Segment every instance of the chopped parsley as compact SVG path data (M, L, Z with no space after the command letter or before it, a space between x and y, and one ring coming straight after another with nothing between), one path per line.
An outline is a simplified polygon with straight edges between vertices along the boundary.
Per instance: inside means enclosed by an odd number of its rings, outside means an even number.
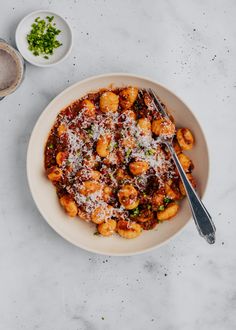
M86 129L87 134L88 132L89 137L93 137L93 126L91 126L91 127Z
M62 45L57 39L57 37L61 32L61 30L57 29L54 22L52 23L54 16L47 16L46 19L42 19L39 17L36 18L34 22L31 26L31 30L27 36L28 45L28 49L36 56L41 56L46 59L48 59L50 54L51 56L54 52L54 50Z
M150 149L146 151L145 154L147 156L151 156L155 154L155 150L154 149Z
M48 146L49 149L53 149L54 147L54 146L51 142Z
M136 207L136 208L132 210L130 215L131 217L135 217L139 215L140 212L138 207Z
M160 205L162 206L159 206L158 210L160 211L164 211L165 208L164 205Z
M128 149L125 154L127 158L128 157L129 157L132 152L132 150L130 149Z
M164 200L165 203L167 204L171 202L171 199L167 197L165 197Z
M147 208L149 210L153 207L150 205L148 205Z
M118 147L118 143L116 142L112 142L111 144L110 142L109 149L110 151Z

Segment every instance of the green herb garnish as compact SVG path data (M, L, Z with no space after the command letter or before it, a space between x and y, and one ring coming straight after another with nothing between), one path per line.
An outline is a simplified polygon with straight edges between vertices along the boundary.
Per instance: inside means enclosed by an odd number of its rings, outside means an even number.
M48 146L49 149L53 149L54 147L52 143L51 142Z
M111 142L109 146L109 149L110 151L118 147L118 143L116 142Z
M43 58L48 59L50 54L51 56L54 52L54 50L62 45L56 38L62 32L55 27L55 23L51 24L55 16L46 16L46 20L39 17L36 18L34 22L31 26L32 28L30 32L27 36L27 40L29 45L28 48L35 56L43 56Z
M165 208L164 205L160 205L162 206L159 206L158 210L160 211L164 211Z
M154 149L150 149L146 151L145 154L147 156L151 156L155 154L155 150Z
M87 133L88 133L89 137L93 137L93 126L91 126L91 127L86 129Z
M51 16L46 16L46 17L50 23L51 22L52 22L54 18L54 16L49 17Z
M149 210L153 207L150 205L148 205L147 208Z
M171 199L167 197L165 197L164 200L165 203L167 204L171 202Z
M138 216L140 212L138 207L137 207L133 210L132 211L132 212L130 216L133 217L134 217Z
M101 234L97 231L93 233L95 234L93 235L99 236Z
M129 157L132 151L131 149L128 149L125 154L127 156L125 157Z

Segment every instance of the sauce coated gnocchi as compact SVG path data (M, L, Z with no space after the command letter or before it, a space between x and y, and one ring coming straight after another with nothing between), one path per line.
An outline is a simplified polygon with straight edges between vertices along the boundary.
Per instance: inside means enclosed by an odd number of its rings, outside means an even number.
M162 135L174 135L174 147L192 185L196 188L196 181L192 175L193 163L185 151L193 148L195 139L191 131L187 128L181 127L176 129L173 118L170 120L162 118L152 105L153 100L146 92L134 87L130 86L125 88L109 89L104 89L95 93L91 93L76 101L60 112L46 142L45 151L45 168L47 177L55 187L62 208L71 217L79 217L82 221L92 222L97 228L96 234L103 236L110 236L116 233L126 239L135 239L144 231L153 229L161 222L174 218L181 206L181 200L187 195L176 168L167 149L158 137Z

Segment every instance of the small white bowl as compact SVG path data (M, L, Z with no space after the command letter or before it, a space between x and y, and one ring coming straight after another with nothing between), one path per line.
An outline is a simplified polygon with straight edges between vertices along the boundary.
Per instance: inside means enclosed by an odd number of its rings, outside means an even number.
M71 50L72 46L72 32L70 27L66 21L62 17L57 14L50 11L43 10L39 10L31 13L23 18L19 23L16 30L15 37L17 47L19 51L26 61L34 65L41 67L49 67L54 65L60 62L66 58L69 54ZM53 55L49 55L49 59L46 59L41 56L35 56L28 48L27 35L31 30L31 26L36 18L39 17L42 19L46 19L46 16L54 16L53 22L56 23L56 28L60 29L61 33L57 36L57 40L59 40L63 45L55 49Z

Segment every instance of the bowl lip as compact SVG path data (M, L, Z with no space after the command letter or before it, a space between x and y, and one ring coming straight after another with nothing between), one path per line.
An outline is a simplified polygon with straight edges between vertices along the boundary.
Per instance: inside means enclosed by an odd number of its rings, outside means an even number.
M186 103L178 96L168 88L164 85L153 79L146 76L139 75L135 74L119 72L115 72L113 73L109 73L92 76L77 82L73 84L65 89L54 98L50 102L39 116L35 124L30 137L27 150L26 163L27 179L31 194L34 201L39 212L47 223L54 229L56 233L73 245L89 252L99 255L120 257L129 256L133 256L142 254L150 252L156 249L161 247L166 244L175 237L181 233L187 225L192 219L192 215L189 219L178 231L161 243L157 245L134 252L111 252L107 253L98 251L95 249L86 247L82 244L78 244L74 242L65 234L61 235L60 230L52 224L48 222L46 215L40 208L38 201L34 197L33 189L31 184L29 172L30 172L30 150L34 135L37 130L38 125L41 118L48 110L53 102L54 102L76 86L93 80L110 77L117 76L128 77L135 78L148 81L152 83L156 84L165 89L171 94L173 95L183 103L191 113L198 124L201 130L206 147L206 156L208 165L208 169L206 181L205 188L202 193L201 198L202 200L205 195L208 187L210 167L209 151L206 138L201 126L198 120L195 115L190 109Z
M38 10L31 12L22 18L19 22L16 29L15 34L15 42L18 50L22 57L29 63L38 67L40 67L45 68L54 66L65 60L69 55L72 49L73 43L73 35L72 30L68 22L59 14L50 10L44 9L40 9L42 10ZM48 13L51 15L55 15L59 17L68 28L70 36L70 43L65 54L61 58L56 61L52 63L48 63L43 64L37 63L31 60L21 52L21 48L19 40L19 35L20 35L19 31L21 26L24 24L27 19L36 14L40 14L41 13Z

